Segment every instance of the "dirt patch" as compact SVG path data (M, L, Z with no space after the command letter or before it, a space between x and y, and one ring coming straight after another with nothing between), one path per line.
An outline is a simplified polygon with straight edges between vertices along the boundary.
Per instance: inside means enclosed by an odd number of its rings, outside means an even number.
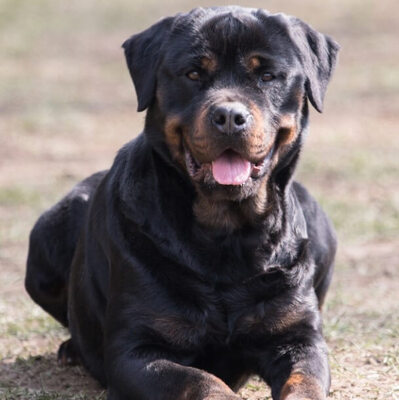
M30 357L26 359L19 359L13 362L3 361L0 365L1 384L8 387L13 386L23 389L34 391L41 391L62 393L66 395L75 395L83 390L85 394L89 396L94 394L97 395L101 394L102 389L97 382L90 378L82 367L72 367L64 368L57 365L56 357L54 353L35 356Z

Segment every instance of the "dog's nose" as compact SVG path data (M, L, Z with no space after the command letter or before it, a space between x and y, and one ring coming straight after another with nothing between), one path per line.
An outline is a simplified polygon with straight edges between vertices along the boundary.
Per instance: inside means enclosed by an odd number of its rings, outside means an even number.
M247 108L243 104L235 102L229 103L224 103L216 107L213 112L211 117L213 125L221 132L227 134L234 134L239 132L244 131L247 126L250 119L250 114Z

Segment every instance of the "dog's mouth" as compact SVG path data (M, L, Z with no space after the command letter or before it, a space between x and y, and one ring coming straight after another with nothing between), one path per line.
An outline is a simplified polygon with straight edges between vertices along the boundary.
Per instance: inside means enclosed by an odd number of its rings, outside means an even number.
M231 149L224 150L217 158L210 162L204 163L199 163L186 147L185 150L185 157L186 167L189 174L194 181L199 181L203 180L208 181L213 180L220 185L226 185L237 186L245 184L251 178L259 178L264 174L272 156L273 150L269 151L267 156L257 162L252 162L245 158L237 152Z

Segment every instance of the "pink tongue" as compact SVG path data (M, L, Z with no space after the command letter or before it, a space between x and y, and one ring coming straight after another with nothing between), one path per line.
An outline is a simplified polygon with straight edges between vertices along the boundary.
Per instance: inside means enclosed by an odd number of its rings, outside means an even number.
M245 182L249 178L251 170L251 166L250 162L244 159L238 154L232 151L224 151L217 159L212 162L212 171L214 179L220 184L225 185L239 185Z

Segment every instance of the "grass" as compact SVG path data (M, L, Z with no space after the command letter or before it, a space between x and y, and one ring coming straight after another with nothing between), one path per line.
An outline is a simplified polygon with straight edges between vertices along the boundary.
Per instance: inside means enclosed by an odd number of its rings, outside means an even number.
M19 315L11 316L7 311L7 307L3 304L0 309L0 336L4 339L12 337L21 340L27 340L33 335L39 336L47 334L62 337L65 331L54 319L37 308L32 310L31 305L26 301L18 303Z
M12 207L24 205L36 206L40 203L41 199L41 195L39 191L32 190L22 187L18 186L14 187L9 187L1 188L0 193L0 205L6 207Z
M65 369L57 366L55 354L60 343L67 338L68 333L31 301L23 289L24 269L29 231L39 214L63 195L76 182L92 172L109 167L118 148L141 130L144 115L135 113L136 106L133 89L120 46L124 39L165 15L191 8L195 3L179 0L165 6L153 0L139 1L116 0L111 2L44 0L0 0L0 47L3 51L0 72L0 399L106 399L103 390L79 367ZM298 15L320 30L334 36L342 46L340 62L328 92L323 116L312 111L310 131L297 175L324 207L336 226L340 244L334 281L324 310L324 331L329 346L333 380L330 398L337 400L399 399L399 293L397 285L399 277L398 235L399 231L399 189L397 183L398 171L399 137L396 133L399 120L399 55L395 51L399 29L395 19L399 9L399 4L394 0L379 2L368 0L304 0L298 3L287 0L270 0L263 4L257 0L247 0L245 4ZM247 400L270 399L270 392L256 376L240 393ZM213 5L207 0L200 5Z
M67 395L63 394L59 394L51 392L47 392L42 390L37 391L28 389L8 389L2 390L0 387L0 394L4 400L14 400L17 398L27 398L35 400L105 400L107 396L103 395L87 395L83 393L73 394Z

